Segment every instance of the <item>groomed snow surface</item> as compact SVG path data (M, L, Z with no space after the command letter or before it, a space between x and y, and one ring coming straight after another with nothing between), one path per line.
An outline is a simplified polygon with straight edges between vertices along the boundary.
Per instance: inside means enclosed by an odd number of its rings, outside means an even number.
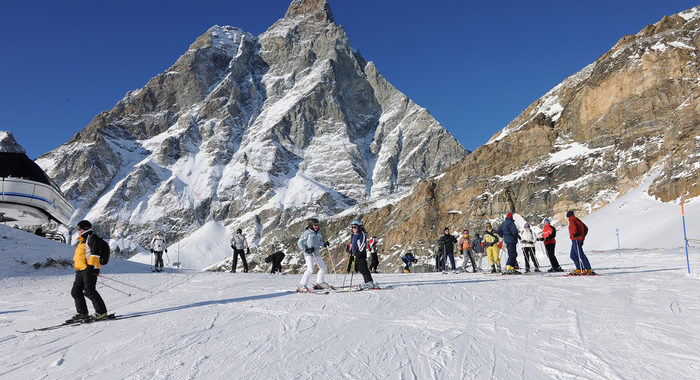
M55 252L56 257L72 257L72 248L0 225L0 255L3 259L0 280L0 379L59 379L86 378L117 379L211 379L460 379L561 378L618 379L695 378L700 371L700 282L700 249L691 249L691 276L686 274L684 250L672 249L607 251L589 252L590 262L601 275L597 277L548 277L544 275L507 276L484 274L375 274L375 280L391 289L322 295L293 293L301 276L188 271L149 272L151 266L114 259L104 269L98 287L110 311L133 318L32 333L17 332L59 323L74 313L70 289L74 278L70 269L22 269L15 259ZM342 274L331 274L328 281L338 286L344 282ZM560 252L557 258L571 270L570 260ZM547 270L547 260L539 253L540 264ZM130 297L106 286L128 292Z

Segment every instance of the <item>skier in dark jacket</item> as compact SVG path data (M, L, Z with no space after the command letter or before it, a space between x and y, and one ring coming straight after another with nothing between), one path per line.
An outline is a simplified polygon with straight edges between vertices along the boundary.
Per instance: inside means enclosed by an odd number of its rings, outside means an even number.
M93 235L91 222L83 220L78 223L76 227L78 234L78 243L76 247L73 260L76 273L71 293L74 300L77 313L70 319L66 322L74 322L85 321L90 319L99 320L107 317L107 310L104 302L102 298L95 288L97 280L101 267L98 255L93 255L95 248L93 244L95 240L89 238ZM88 315L88 310L85 298L91 299L95 312L92 317Z
M517 243L520 238L517 227L514 222L512 213L508 213L505 220L499 227L497 231L498 235L502 237L507 246L508 256L505 273L508 274L521 274L514 269L517 265L516 258L517 260Z
M481 266L483 255L484 250L482 244L482 239L479 233L477 233L475 238L472 241L471 245L474 252L474 253L478 255L478 267L481 271Z
M570 253L570 257L574 262L577 269L571 274L578 275L595 275L587 258L583 250L583 244L588 231L587 226L579 219L575 216L573 211L567 211L567 217L569 221L569 228L570 238L572 242L572 245Z
M549 219L547 217L544 221L544 226L542 232L542 237L537 239L540 241L543 241L547 255L551 265L551 267L547 272L561 272L565 271L561 268L555 255L556 235L556 228L551 224Z
M377 248L378 244L378 240L376 236L374 236L369 240L368 249L369 253L370 251L371 260L371 264L370 262L369 268L372 273L379 273L377 270L379 264Z
M377 287L374 283L370 272L368 268L366 259L367 255L366 248L367 250L367 240L368 240L361 221L356 220L351 223L352 232L351 241L351 255L354 256L355 264L358 270L363 275L364 283L360 285L360 289L372 289Z
M442 257L441 268L443 272L446 270L446 257L449 257L451 265L453 271L456 271L456 267L454 257L454 245L458 243L457 239L452 235L450 233L449 228L446 227L444 230L444 234L440 237L439 241L440 251L442 253Z
M271 272L269 273L282 273L282 268L281 263L285 256L285 255L282 251L278 251L266 257L264 260L267 263L272 263Z
M405 265L404 273L409 273L411 272L410 268L412 264L417 262L417 258L416 260L412 253L410 251L401 257L401 258Z

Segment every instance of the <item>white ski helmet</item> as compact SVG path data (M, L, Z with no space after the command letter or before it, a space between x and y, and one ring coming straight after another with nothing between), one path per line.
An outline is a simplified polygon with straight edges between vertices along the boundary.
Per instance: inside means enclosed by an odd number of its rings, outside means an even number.
M353 225L362 226L362 222L359 220L355 220L351 222L351 226Z

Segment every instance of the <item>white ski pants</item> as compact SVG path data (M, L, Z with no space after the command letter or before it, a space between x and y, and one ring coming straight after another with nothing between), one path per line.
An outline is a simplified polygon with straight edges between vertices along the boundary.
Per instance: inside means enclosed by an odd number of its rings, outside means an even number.
M314 264L318 266L319 270L317 274L316 283L326 282L325 275L327 268L320 255L319 256L304 254L306 265L306 270L301 279L300 285L308 286L308 281L313 273L314 269Z

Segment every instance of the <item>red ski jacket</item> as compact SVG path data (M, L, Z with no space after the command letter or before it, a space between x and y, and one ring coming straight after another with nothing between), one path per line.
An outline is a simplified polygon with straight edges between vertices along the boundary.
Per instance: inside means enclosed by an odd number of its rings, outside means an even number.
M543 242L545 245L554 244L556 243L555 237L556 235L556 229L550 224L546 224L544 227L542 232Z
M570 239L575 240L584 241L585 238L588 232L587 226L579 219L575 216L572 216L568 218L569 220L569 227Z

